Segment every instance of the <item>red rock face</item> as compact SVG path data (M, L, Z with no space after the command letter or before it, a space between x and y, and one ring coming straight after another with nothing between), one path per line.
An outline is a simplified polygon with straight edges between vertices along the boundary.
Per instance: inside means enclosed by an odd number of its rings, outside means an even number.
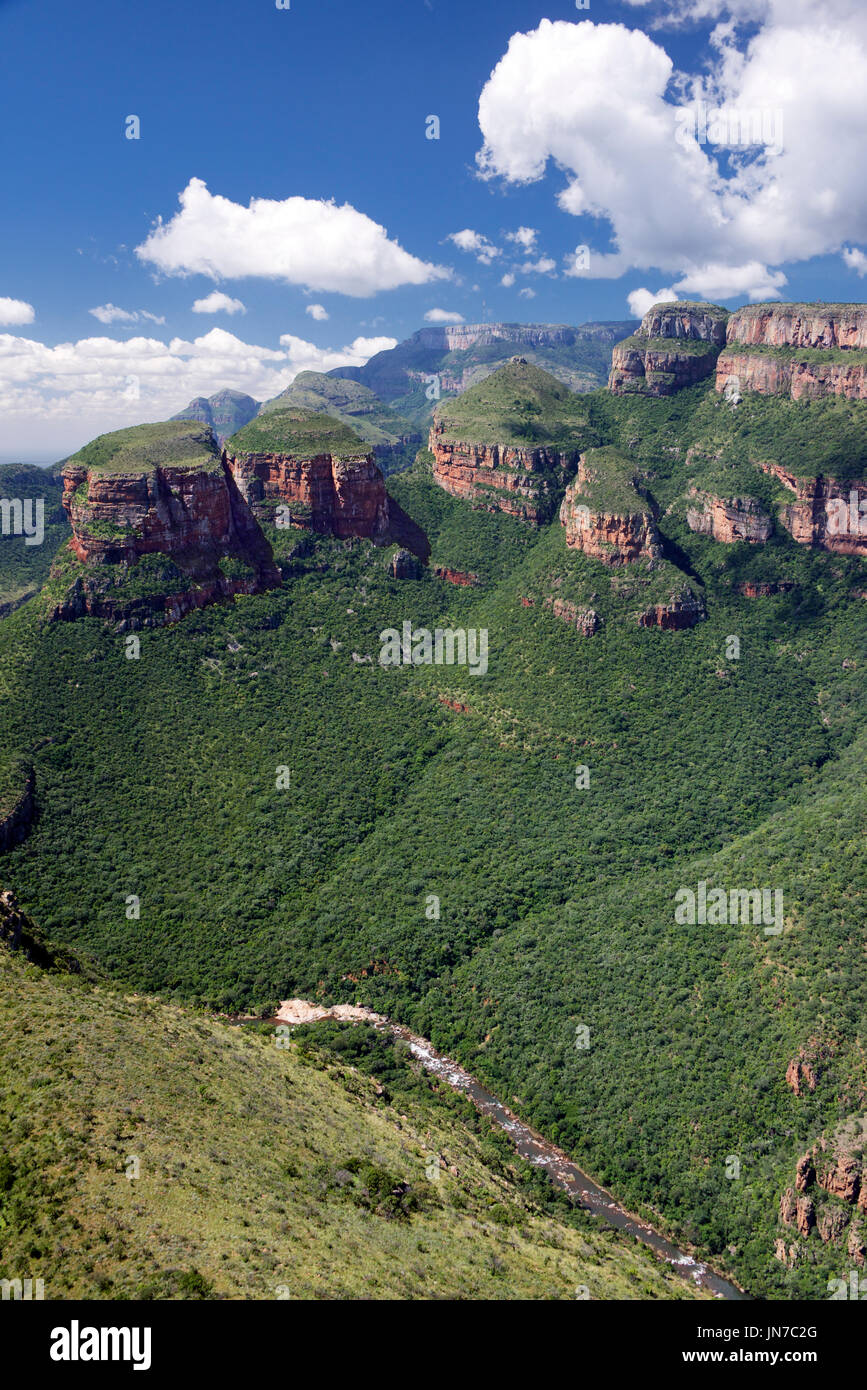
M453 496L469 500L476 507L489 511L500 511L524 521L539 524L550 520L567 479L574 471L576 454L557 451L549 447L524 447L445 442L442 437L446 426L434 423L430 432L430 449L434 456L433 475L436 482Z
M785 1081L797 1097L806 1091L813 1092L816 1087L816 1076L810 1064L799 1058L794 1058L788 1064Z
M400 543L427 563L431 549L426 535L388 495L383 477L371 454L339 459L327 453L305 459L281 454L248 454L230 458L224 455L226 465L237 485L239 492L255 514L263 502L283 503L288 510L290 525L343 538L367 538L378 544Z
M479 576L470 572L463 572L440 566L434 566L434 573L436 577L458 586L473 587L478 587L481 583Z
M780 519L796 541L840 554L867 555L867 482L846 482L824 477L799 479L777 463L761 463L760 468L775 477L794 493L795 501L781 510Z
M783 1193L780 1204L780 1219L783 1224L797 1227L799 1234L807 1237L815 1224L815 1213L812 1201L807 1197L798 1197L790 1187Z
M834 361L825 363L776 357L759 353L740 353L735 349L728 349L720 354L716 364L715 390L720 393L735 379L739 392L755 392L766 395L781 395L796 399L819 399L833 395L854 399L867 399L867 365Z
M196 579L218 579L215 571L219 558L232 555L246 560L254 569L261 587L280 582L267 542L224 468L212 470L181 466L127 474L102 473L76 466L65 469L63 503L74 531L70 546L80 561L100 563L132 563L141 556L159 552L167 555L186 573Z
M688 496L695 502L687 507L686 518L688 526L695 532L710 535L713 539L725 543L740 541L759 543L766 541L772 533L773 523L756 499L749 497L723 499L691 486Z
M701 353L680 351L673 341L670 349L655 348L641 349L635 345L627 347L616 345L612 351L612 362L607 388L614 393L622 395L636 392L655 397L668 396L711 375L717 362L718 348L710 344L707 351Z
M693 627L707 617L705 605L702 600L685 587L679 594L672 595L668 604L651 605L638 616L639 625L646 628L654 627L664 630L681 630Z
M596 477L581 454L576 479L567 488L560 510L560 519L565 528L567 547L579 549L588 555L609 565L625 564L640 559L656 559L661 552L658 531L650 513L643 510L632 512L604 511L591 506L583 499L583 490L592 487Z
M772 596L781 593L791 591L795 586L794 581L784 579L777 581L741 581L734 586L734 591L739 595L751 598ZM787 1072L787 1082L789 1077Z
M860 306L844 306L842 310L801 304L790 305L750 307L734 311L729 317L726 338L728 344L739 343L750 345L789 346L816 348L867 348L867 309Z

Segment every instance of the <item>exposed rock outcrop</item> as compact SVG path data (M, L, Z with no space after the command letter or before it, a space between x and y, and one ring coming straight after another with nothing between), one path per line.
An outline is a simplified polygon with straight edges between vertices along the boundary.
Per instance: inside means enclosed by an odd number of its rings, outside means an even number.
M867 306L858 304L838 304L804 303L774 304L764 303L744 307L733 312L728 319L726 338L727 344L738 343L753 346L763 345L814 348L867 349Z
M799 478L777 462L762 462L759 466L779 481L794 494L795 500L780 510L780 520L796 541L840 554L867 555L867 482L841 481L827 477Z
M589 637L595 634L602 625L602 618L593 608L583 607L565 599L554 597L546 597L543 601L543 606L550 607L554 615L574 626L581 635ZM529 602L522 599L522 603Z
M398 579L417 579L422 576L423 570L421 563L416 556L406 549L399 549L389 559L387 568L392 577Z
M578 549L608 565L626 564L639 559L656 560L661 553L659 536L649 505L644 502L631 484L629 462L612 450L595 450L579 456L577 476L567 489L560 510L560 520L565 528L567 547Z
M725 498L706 492L694 486L689 489L688 496L690 500L686 512L687 523L692 531L711 536L715 540L725 543L740 541L759 543L766 541L773 532L773 522L756 499L748 496Z
M434 573L436 577L452 584L463 587L478 587L482 584L480 577L475 573L461 571L442 566L434 566Z
M638 614L638 624L645 628L654 627L664 630L681 630L693 627L708 616L703 599L686 586L681 590L671 595L667 603L653 604Z
M277 519L279 524L336 536L366 538L381 546L396 542L427 563L431 548L424 532L387 493L384 479L371 453L339 457L327 452L306 457L285 453L226 453L223 458L244 500L259 519Z
M736 349L727 349L720 354L716 364L716 392L753 392L765 395L784 395L794 400L805 399L814 400L836 395L851 399L867 399L867 362L799 360L796 355L776 355L772 352L743 352Z
M446 425L435 422L430 431L430 449L434 456L433 475L436 482L451 495L471 502L474 507L489 511L501 511L520 520L538 524L550 520L567 480L574 472L577 451L562 451L549 446L520 446L446 441L443 437Z
M707 377L714 371L719 353L726 340L726 311L712 304L668 303L653 306L644 316L637 334L614 346L608 387L615 394L642 394L656 397L670 395Z

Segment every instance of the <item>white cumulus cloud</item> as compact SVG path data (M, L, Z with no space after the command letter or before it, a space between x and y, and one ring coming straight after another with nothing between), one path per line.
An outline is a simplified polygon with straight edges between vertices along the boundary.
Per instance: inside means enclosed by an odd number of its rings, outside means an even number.
M388 237L386 229L348 204L292 196L281 201L254 197L247 208L219 195L212 195L202 180L194 177L180 195L181 210L167 223L160 223L136 250L138 257L168 275L203 274L215 279L261 276L314 290L330 291L361 298L404 285L424 284L450 275L444 268L417 259Z
M138 335L122 340L98 336L50 346L26 337L0 333L0 414L5 422L2 449L8 458L38 458L50 463L74 450L94 436L123 426L168 418L194 398L231 386L262 400L274 396L289 385L299 371L306 369L326 371L335 366L361 365L376 352L396 345L392 337L359 337L343 348L321 349L297 337L284 334L277 349L246 342L223 328L216 328L190 341L175 337L168 341Z
M465 318L459 312L447 311L440 308L433 308L425 313L424 317L426 322L434 324L462 324Z
M501 254L500 250L488 239L472 229L467 228L451 234L446 239L451 241L461 250L475 255L480 264L488 265Z
M679 297L672 288L662 288L654 294L645 288L639 288L627 294L627 301L630 312L634 317L641 318L654 305L658 303L677 301Z
M534 250L538 234L535 229L525 226L521 226L513 232L506 233L506 239L517 244L528 254Z
M165 318L144 310L136 311L128 311L110 303L89 309L88 312L99 321L107 326L113 323L136 323L144 319L160 325L165 324Z
M213 291L208 296L195 300L192 306L192 312L200 314L211 314L219 312L225 312L231 315L238 313L246 313L246 307L240 299L233 298L220 291Z
M22 325L34 321L35 313L33 306L24 301L0 296L0 324L9 325Z
M508 288L514 286L516 279L515 275L511 272L503 275L500 282L501 286Z
M325 321L329 319L328 311L321 304L315 303L306 306L305 312L316 321Z
M478 115L484 143L476 159L481 176L520 185L539 180L550 170L565 175L557 200L564 212L597 220L600 238L614 249L591 253L590 274L612 278L632 269L662 270L675 288L692 296L778 298L787 279L779 267L867 240L867 184L862 149L867 116L867 8L850 0L825 0L820 9L810 0L687 0L661 7L653 21L694 16L723 20L711 34L709 69L696 76L678 72L661 42L621 24L542 20L535 31L515 34L480 95ZM745 146L716 136L691 114L699 102L730 113L758 112L775 139ZM821 91L821 102L804 97Z
M843 259L848 268L853 269L861 278L867 273L867 256L864 252L857 248L844 247L842 253Z

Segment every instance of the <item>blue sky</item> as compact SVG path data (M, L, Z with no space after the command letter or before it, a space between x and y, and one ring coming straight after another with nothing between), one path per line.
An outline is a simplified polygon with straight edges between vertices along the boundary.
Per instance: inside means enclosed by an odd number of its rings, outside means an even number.
M169 414L195 395L228 386L271 395L300 369L362 359L381 340L405 338L437 311L462 318L568 322L627 318L660 290L737 305L752 298L861 299L867 262L863 160L865 23L854 0L666 0L618 4L528 3L518 0L293 0L286 11L267 0L153 0L137 5L97 0L0 0L0 92L4 213L0 225L0 377L1 457L51 461L105 429ZM729 135L685 144L675 134L677 108L697 109L698 81L710 107L738 104L769 116L762 139L740 150ZM192 311L216 291L244 310ZM572 274L577 246L588 247L588 267ZM440 139L426 139L428 116L439 116ZM127 117L140 120L140 139L125 138ZM186 189L189 211L174 224ZM153 239L158 218L171 236Z

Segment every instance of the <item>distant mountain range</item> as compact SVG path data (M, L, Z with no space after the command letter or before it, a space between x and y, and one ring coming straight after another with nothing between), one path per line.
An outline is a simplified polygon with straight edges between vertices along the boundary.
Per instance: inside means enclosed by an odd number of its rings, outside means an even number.
M198 397L172 419L201 421L212 428L221 445L259 413L290 406L299 406L327 413L347 423L373 450L384 473L394 472L408 464L430 423L439 398L457 394L481 381L519 352L531 363L546 370L575 392L593 391L606 383L614 344L636 331L637 320L613 322L587 323L577 327L567 325L490 323L424 327L392 349L378 353L362 367L339 367L328 373L302 372L277 398L261 403L240 391L225 389L208 398Z

